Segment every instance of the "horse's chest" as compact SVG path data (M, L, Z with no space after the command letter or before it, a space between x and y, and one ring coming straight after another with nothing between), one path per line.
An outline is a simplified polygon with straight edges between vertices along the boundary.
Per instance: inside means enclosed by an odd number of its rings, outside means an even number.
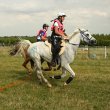
M62 61L66 62L67 63L71 63L74 59L74 52L70 51L66 51L63 55L62 57Z

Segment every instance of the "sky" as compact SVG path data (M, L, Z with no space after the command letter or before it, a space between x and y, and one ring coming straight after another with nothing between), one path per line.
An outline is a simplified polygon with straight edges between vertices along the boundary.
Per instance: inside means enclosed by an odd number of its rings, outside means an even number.
M0 36L35 36L38 30L41 29L43 24L46 23L50 26L48 31L48 35L52 34L51 33L50 28L53 22L49 22L53 19L56 18L58 13L61 12L62 12L66 13L67 17L65 18L64 25L65 29L67 34L71 34L76 28L83 28L89 30L90 33L95 34L99 33L100 34L110 34L110 0L0 0Z

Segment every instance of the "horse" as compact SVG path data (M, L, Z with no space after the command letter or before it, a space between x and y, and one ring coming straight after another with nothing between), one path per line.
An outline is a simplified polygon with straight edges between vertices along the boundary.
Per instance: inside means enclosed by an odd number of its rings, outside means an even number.
M60 79L66 76L66 72L67 70L70 74L70 76L64 83L65 86L69 84L74 78L75 77L75 73L70 66L70 63L72 63L74 59L75 55L75 53L77 50L79 46L80 42L80 41L84 41L88 44L91 44L92 45L96 43L96 40L87 30L83 29L76 29L70 37L69 35L69 40L66 42L65 49L63 53L60 57L61 61L62 74L60 75L50 76L50 78L55 79ZM52 86L49 81L45 78L42 72L41 65L41 58L48 62L51 62L52 58L52 56L49 50L49 47L44 44L46 43L42 42L36 42L38 43L34 43L30 45L27 51L28 54L30 58L34 61L35 65L35 71L37 74L37 76L40 81L40 82L44 82L46 83L48 87L52 87Z
M28 72L29 76L30 75L32 74L32 70L34 66L34 62L30 59L27 53L27 50L32 43L28 40L23 39L19 39L20 41L15 44L13 48L14 49L11 49L9 54L12 56L14 56L18 54L21 54L24 59L24 61L22 65ZM47 61L48 67L48 68L42 70L44 70L48 71L52 70L52 67L51 66ZM31 68L28 68L27 64L28 64L29 61L31 65ZM41 62L43 63L44 62L43 58Z

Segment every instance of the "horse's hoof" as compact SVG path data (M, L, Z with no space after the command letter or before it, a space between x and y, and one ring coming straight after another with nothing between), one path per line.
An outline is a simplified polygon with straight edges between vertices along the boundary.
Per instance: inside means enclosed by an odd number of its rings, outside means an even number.
M50 89L52 86L51 84L47 84L47 85Z
M64 86L67 86L67 83L64 83Z

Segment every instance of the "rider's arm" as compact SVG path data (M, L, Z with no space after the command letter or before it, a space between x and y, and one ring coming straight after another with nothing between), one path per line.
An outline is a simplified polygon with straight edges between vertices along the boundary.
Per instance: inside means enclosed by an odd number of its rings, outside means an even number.
M48 37L42 36L42 41L45 41L47 38Z

